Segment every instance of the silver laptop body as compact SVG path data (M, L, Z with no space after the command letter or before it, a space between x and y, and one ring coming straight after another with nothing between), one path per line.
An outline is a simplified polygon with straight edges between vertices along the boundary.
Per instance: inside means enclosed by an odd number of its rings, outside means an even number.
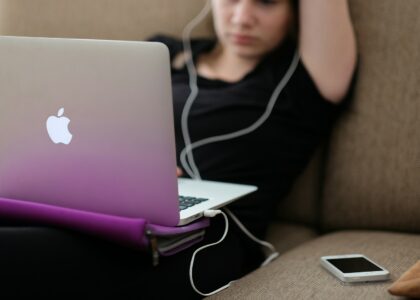
M253 186L183 179L176 179L176 159L170 66L168 49L162 43L146 42L16 37L0 37L0 197L31 201L129 217L141 217L159 225L173 226L186 224L202 216L205 210L220 207L257 189ZM178 194L208 199L196 205L180 211Z

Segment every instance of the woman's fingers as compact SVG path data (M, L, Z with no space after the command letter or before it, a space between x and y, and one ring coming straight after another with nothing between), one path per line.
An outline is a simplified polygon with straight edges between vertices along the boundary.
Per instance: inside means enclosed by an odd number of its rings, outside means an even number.
M177 166L176 171L177 177L182 176L182 174L183 174L181 169L178 167Z

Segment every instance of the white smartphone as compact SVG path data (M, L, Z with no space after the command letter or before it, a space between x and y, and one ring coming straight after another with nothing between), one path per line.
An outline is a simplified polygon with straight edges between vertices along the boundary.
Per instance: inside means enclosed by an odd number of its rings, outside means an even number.
M340 255L324 256L320 258L321 265L335 276L342 281L347 283L356 282L361 282L382 281L390 279L390 272L362 254L349 254L347 255Z

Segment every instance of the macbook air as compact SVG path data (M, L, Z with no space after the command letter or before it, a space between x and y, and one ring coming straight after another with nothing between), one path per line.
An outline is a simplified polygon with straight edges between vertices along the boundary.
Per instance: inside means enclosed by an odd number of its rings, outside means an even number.
M168 226L183 225L201 217L205 210L218 208L256 190L255 186L207 181L200 181L176 177L176 158L169 53L164 44L151 42L15 37L0 37L0 197L51 204L72 208L136 218L144 218L153 223Z

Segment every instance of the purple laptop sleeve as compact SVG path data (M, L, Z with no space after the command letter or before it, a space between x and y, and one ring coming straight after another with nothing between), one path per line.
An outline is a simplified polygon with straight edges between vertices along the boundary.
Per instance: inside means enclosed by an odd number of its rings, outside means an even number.
M136 218L130 218L85 211L45 204L4 198L0 198L0 218L6 218L62 227L93 235L127 246L145 250L153 248L153 238L166 237L174 237L178 235L196 231L205 228L209 226L210 222L208 218L203 218L193 223L184 226L176 227L170 227L151 224L146 219ZM165 256L174 254L202 240L203 235L193 239L189 239L184 243L178 243L176 247L164 252L154 248L159 254Z

